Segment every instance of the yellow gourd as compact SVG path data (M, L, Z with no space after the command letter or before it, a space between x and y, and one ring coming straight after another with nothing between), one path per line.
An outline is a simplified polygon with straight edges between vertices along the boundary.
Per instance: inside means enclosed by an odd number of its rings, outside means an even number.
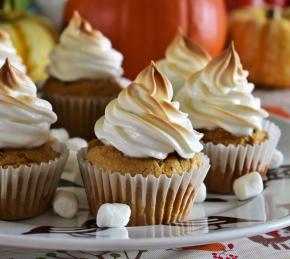
M58 38L58 34L51 24L44 18L40 16L31 15L23 11L12 11L8 12L3 12L0 16L0 28L8 32L14 45L18 53L22 58L23 62L26 66L28 75L35 81L39 81L45 79L47 76L45 69L48 63L48 56L55 44Z

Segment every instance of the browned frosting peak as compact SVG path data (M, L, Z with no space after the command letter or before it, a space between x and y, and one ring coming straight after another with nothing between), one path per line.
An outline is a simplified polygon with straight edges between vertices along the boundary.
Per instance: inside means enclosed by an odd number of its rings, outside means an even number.
M8 40L9 38L9 34L3 30L0 30L0 39Z
M5 85L5 87L9 87L9 88L13 89L17 88L17 84L18 80L22 80L25 79L25 75L14 67L11 64L8 59L7 57L5 61L5 62L1 68L0 69L0 82L2 82L2 85ZM3 90L3 87L0 87L0 91Z
M151 64L147 67L140 73L139 74L135 80L136 83L141 83L148 89L151 94L151 95L156 97L159 99L164 99L171 100L173 92L172 91L172 87L168 79L163 75L160 72L153 61L151 61Z
M103 37L103 35L100 31L94 30L90 23L79 15L78 11L74 11L73 16L69 24L68 29L72 28L74 31L78 30L92 40L94 40L98 42L101 37Z

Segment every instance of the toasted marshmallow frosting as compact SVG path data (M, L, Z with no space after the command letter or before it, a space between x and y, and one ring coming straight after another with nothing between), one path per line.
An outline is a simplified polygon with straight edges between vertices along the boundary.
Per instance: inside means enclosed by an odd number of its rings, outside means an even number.
M181 109L189 114L192 124L195 129L204 128L209 130L214 129L219 127L237 136L251 135L254 129L262 130L262 119L267 117L268 113L261 108L260 99L253 97L252 92L255 86L247 81L248 72L243 69L238 55L232 43L225 52L215 58L202 70L191 76L175 98L181 103Z
M48 68L50 75L62 81L72 81L82 79L115 78L119 78L123 74L123 70L121 66L123 59L122 54L112 48L111 42L100 31L94 30L88 22L80 17L78 13L75 12L67 28L65 29L60 38L60 42L51 53L50 58L50 64Z
M12 66L7 59L0 71L0 148L31 148L39 146L45 143L48 139L50 125L55 122L57 118L55 113L52 110L51 104L44 100L37 98L36 94L37 90L33 82L23 73Z
M17 54L16 50L13 45L11 40L9 34L2 30L0 30L0 66L2 66L7 58L8 58L11 64L19 70L23 72L24 73L26 73L26 68L21 59Z
M187 159L193 157L196 152L200 152L202 148L200 141L202 134L194 131L187 114L179 111L179 102L172 102L173 91L171 84L168 79L159 72L153 63L142 71L132 83L126 88L122 90L117 99L110 102L106 108L105 115L96 122L95 127L95 135L105 144L112 145L127 156L142 158L151 157L158 159L165 159L169 153L177 152L180 157Z
M184 85L185 81L189 76L198 71L202 69L207 65L211 58L207 52L194 43L179 32L178 32L174 39L168 47L165 54L165 59L161 60L157 62L157 66L168 78L171 82L175 93Z

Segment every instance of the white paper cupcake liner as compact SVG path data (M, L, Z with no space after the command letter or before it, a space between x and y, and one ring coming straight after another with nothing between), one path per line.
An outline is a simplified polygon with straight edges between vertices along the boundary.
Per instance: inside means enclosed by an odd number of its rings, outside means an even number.
M65 165L68 155L68 151L65 145L59 142L54 142L52 146L54 150L60 153L60 156L54 160L38 164L26 165L22 165L16 168L9 166L5 168L0 167L0 220L17 220L30 218L38 215L44 212L49 207Z
M181 175L173 174L172 177L168 177L164 174L158 177L151 175L145 177L141 174L136 174L134 177L129 174L123 174L116 172L107 171L92 165L89 161L85 160L84 156L87 150L82 148L78 153L78 159L83 180L90 208L92 214L96 215L99 207L104 203L124 203L129 205L132 212L129 225L148 225L167 224L178 221L186 217L193 204L197 191L204 179L210 166L208 157L201 153L203 164L202 168L194 170L191 172L185 172Z
M81 97L63 96L55 94L48 94L44 93L43 97L52 104L54 110L58 116L58 120L54 126L55 127L62 127L66 129L69 133L71 137L81 137L90 140L94 137L94 127L96 120L100 118L105 112L105 108L108 103L116 97Z
M266 120L263 123L263 130L267 132L269 139L260 144L250 145L230 145L226 146L222 144L214 144L211 142L204 144L204 153L206 153L210 159L211 163L211 167L205 181L205 183L209 192L222 193L231 193L233 190L232 186L235 179L245 174L255 171L259 172L262 176L266 175L273 153L275 150L281 134L280 128L270 121Z
M52 104L54 110L58 116L58 120L53 126L58 128L61 127L67 129L71 137L81 137L90 140L95 137L94 132L94 127L96 120L100 118L105 112L106 105L117 96L82 97L74 96L63 96L58 94L42 93L42 97L48 101ZM121 78L116 80L122 88L126 88L131 81L126 78Z

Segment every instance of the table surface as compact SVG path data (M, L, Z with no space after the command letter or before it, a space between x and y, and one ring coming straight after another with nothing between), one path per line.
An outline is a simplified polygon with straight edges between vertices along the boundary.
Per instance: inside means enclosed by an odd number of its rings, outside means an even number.
M5 247L0 246L0 259L47 259L51 258L70 259L88 259L95 258L104 259L111 258L130 259L173 258L187 259L188 258L203 258L226 259L249 258L247 259L262 258L266 259L269 258L290 258L290 227L283 229L252 237L200 246L190 247L178 249L158 250L120 251L116 252L107 251L101 252L87 252L55 251L39 250ZM261 98L263 106L271 112L290 119L290 91L274 91L258 90L254 94Z

